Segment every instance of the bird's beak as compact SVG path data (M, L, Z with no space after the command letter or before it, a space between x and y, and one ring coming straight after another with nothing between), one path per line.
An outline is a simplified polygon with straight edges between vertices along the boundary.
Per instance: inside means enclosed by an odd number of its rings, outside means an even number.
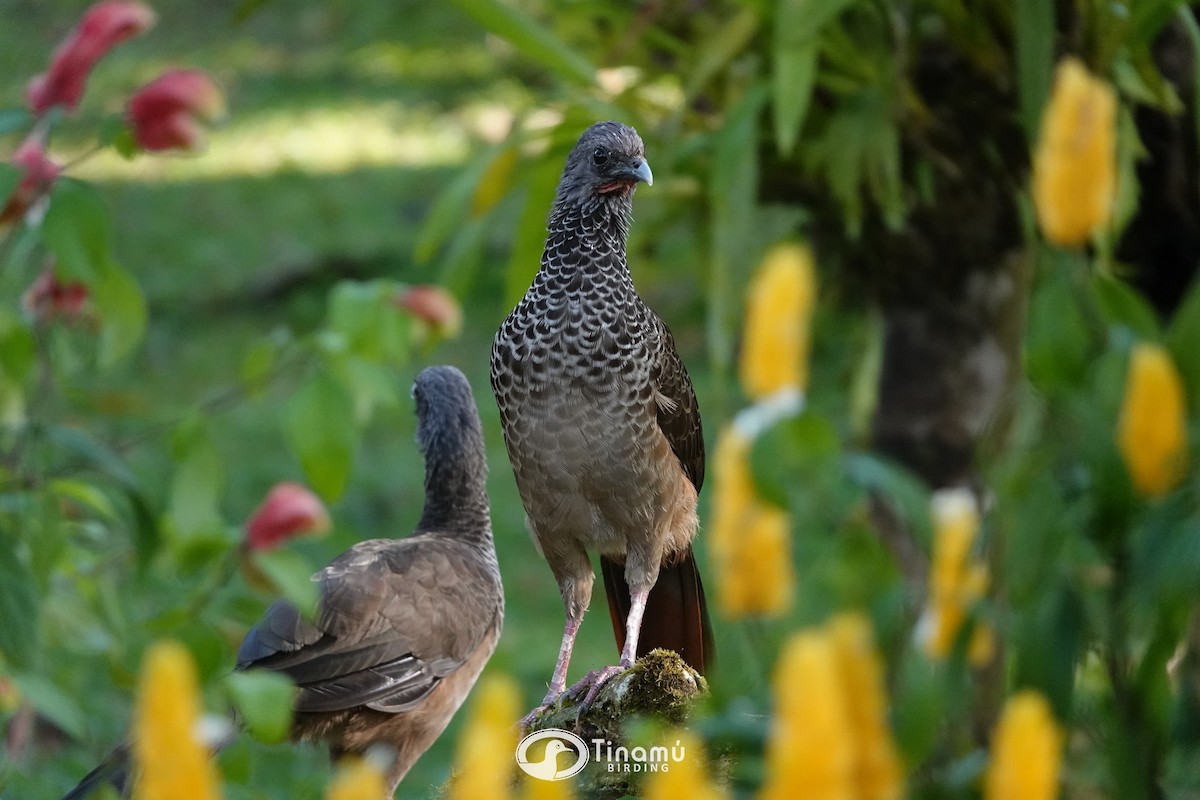
M641 159L636 166L631 169L630 176L638 180L646 182L648 186L652 186L653 182L653 177L651 169L647 161Z

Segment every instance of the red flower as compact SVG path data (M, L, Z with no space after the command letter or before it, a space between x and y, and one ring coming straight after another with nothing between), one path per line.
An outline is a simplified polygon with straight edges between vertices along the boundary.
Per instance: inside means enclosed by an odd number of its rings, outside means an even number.
M64 282L57 277L53 269L49 268L42 272L23 294L21 300L22 306L28 314L41 321L52 321L58 319L73 321L80 319L86 315L89 292L87 286L78 281Z
M204 72L196 70L171 70L139 89L129 101L127 114L137 143L143 150L154 151L174 149L195 150L203 145L203 132L196 119L211 121L223 112L223 98L216 86Z
M17 187L0 210L0 227L22 218L28 210L40 198L45 195L60 173L60 167L48 157L42 143L39 139L31 137L20 146L12 157L12 163L24 169L24 174Z
M73 110L81 99L88 75L97 61L116 45L141 33L153 25L156 16L150 8L140 3L126 0L105 0L92 6L85 14L79 25L56 49L49 70L33 78L26 88L26 98L33 111L40 114L57 105Z
M323 504L310 490L300 484L289 482L280 482L272 488L264 501L253 513L247 525L246 546L253 551L270 549L293 537L307 533L323 533L329 530L331 524L329 516Z
M396 297L395 305L428 325L437 333L450 337L457 335L462 326L462 314L460 306L453 296L441 287L430 285L411 286Z

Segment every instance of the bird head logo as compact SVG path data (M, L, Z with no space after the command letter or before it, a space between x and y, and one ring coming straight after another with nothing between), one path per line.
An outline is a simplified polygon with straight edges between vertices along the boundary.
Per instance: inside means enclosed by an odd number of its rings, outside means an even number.
M589 761L588 749L583 739L571 732L555 728L549 728L529 734L520 741L516 751L516 761L521 770L530 776L541 780L554 781L570 778L582 771Z

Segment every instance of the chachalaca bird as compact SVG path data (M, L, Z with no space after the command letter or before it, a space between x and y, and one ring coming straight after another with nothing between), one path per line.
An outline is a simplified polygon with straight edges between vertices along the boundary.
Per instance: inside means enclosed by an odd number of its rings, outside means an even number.
M704 473L704 449L700 416L693 387L667 326L637 295L625 257L636 183L653 181L642 141L634 129L615 122L600 122L585 131L567 158L552 209L541 265L526 295L497 331L492 350L491 381L500 412L505 441L534 542L552 570L565 605L566 621L561 647L546 697L526 721L564 692L568 664L579 627L590 600L594 578L588 551L598 551L620 658L619 665L591 672L572 691L587 691L585 706L604 682L656 646L673 650L702 673L714 657L711 627L691 544L698 527L696 504Z
M498 642L503 620L504 602L485 489L487 471L481 425L469 383L459 370L445 366L423 369L412 386L418 420L417 438L425 459L425 505L414 534L406 538L360 541L316 574L320 598L315 619L308 621L292 603L277 600L245 637L237 656L237 669L268 669L287 674L297 686L293 739L328 742L332 757L361 752L376 744L387 745L395 756L387 775L388 798L409 769L442 732L471 689ZM89 775L68 798L84 797L105 775L88 783Z

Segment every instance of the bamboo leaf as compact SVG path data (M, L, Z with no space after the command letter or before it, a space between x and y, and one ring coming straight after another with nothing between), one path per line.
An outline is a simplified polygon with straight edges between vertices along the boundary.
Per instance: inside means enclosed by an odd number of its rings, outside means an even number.
M596 68L573 48L522 10L501 0L453 0L456 5L491 32L509 41L519 52L542 65L563 80L587 86L595 83Z
M1029 141L1034 141L1038 134L1041 112L1049 92L1052 77L1055 29L1055 4L1044 0L1016 0L1016 63L1021 119Z

